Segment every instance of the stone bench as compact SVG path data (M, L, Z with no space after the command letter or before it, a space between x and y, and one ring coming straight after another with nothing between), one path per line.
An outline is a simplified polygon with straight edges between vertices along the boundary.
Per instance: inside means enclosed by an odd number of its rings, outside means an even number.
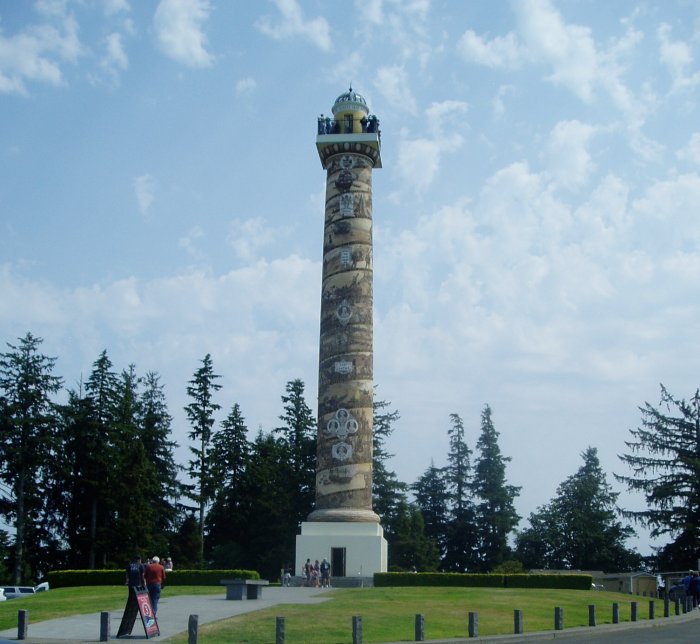
M226 600L260 599L262 595L262 588L270 583L269 581L260 579L230 579L226 580L221 580L219 583L226 586Z

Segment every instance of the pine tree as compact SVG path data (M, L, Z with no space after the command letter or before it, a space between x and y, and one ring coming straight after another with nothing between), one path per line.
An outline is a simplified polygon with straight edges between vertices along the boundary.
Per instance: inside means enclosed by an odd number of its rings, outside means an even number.
M443 569L458 572L464 572L474 567L474 551L476 546L475 517L474 505L471 498L471 467L470 460L471 452L466 443L463 421L458 414L452 413L450 417L453 426L448 430L449 442L448 465L445 469L445 479L449 497L449 511L447 521L443 562Z
M45 489L42 485L47 464L55 452L56 409L51 398L60 390L61 380L52 374L56 359L38 353L42 340L28 333L16 345L8 344L10 351L0 354L0 477L11 494L3 501L0 510L7 520L13 520L15 531L15 542L13 552L13 579L18 585L22 581L25 563L41 544L28 539L32 526L32 519L43 512Z
M285 412L279 417L285 424L275 430L287 455L291 478L288 483L294 491L295 496L292 508L295 531L312 511L315 499L316 441L316 422L311 411L304 398L304 384L302 380L297 379L287 382L286 394L281 397Z
M414 569L421 571L437 571L440 559L438 548L434 540L426 535L423 516L417 505L402 501L397 505L393 537L389 550L389 564L390 568L408 571Z
M212 457L213 465L212 472L214 480L215 498L207 518L207 551L211 553L211 559L214 566L234 568L246 565L244 557L245 548L242 515L245 502L245 478L249 464L251 447L247 439L247 427L239 406L236 402L226 419L222 421L220 431L216 433L213 439Z
M188 492L188 496L197 503L200 538L199 560L203 562L204 526L205 510L214 493L212 482L210 449L216 413L221 406L213 401L213 394L222 387L216 381L220 376L214 373L210 353L202 359L202 365L195 373L187 388L187 394L193 401L184 408L191 427L188 438L196 444L189 448L194 458L190 460L188 472L193 483Z
M624 526L617 518L616 502L618 494L613 492L600 466L596 448L589 447L582 455L583 465L558 487L556 497L547 505L540 508L530 518L530 528L523 530L516 538L518 557L525 567L541 567L557 569L603 570L610 572L629 571L639 566L641 559L637 553L626 548L625 541L635 533L629 526Z
M522 488L506 484L505 466L511 459L502 455L498 442L499 433L495 429L492 420L490 407L486 405L481 414L481 433L476 446L479 453L474 469L472 488L477 501L476 510L476 521L478 536L477 551L480 571L487 572L510 558L511 552L508 543L508 538L518 524L520 518L515 510L514 501Z
M443 557L446 549L450 494L447 488L444 468L437 468L431 459L431 465L415 483L411 485L411 489L414 493L416 504L420 510L423 518L426 535L433 540L437 547L441 558Z
M399 510L404 513L403 505L407 504L407 484L400 481L394 471L388 470L387 461L394 456L386 450L385 443L394 430L393 424L400 418L398 411L383 411L390 406L390 402L374 400L373 408L373 509L379 515L389 547L389 552L392 553L394 536L396 532L395 523L399 516Z
M84 478L82 487L86 495L80 500L89 504L88 515L88 567L93 570L96 566L98 554L101 554L101 566L105 565L113 528L112 521L115 515L115 504L113 496L114 486L118 485L117 463L119 462L118 448L115 435L115 428L119 398L119 381L105 349L93 364L93 369L85 384L85 392L89 402L88 409L89 417L83 429L88 433L84 436L85 444L79 447L79 452L86 460L78 465Z
M153 520L154 538L156 542L163 541L173 530L177 515L177 502L182 493L182 487L178 479L180 468L175 461L174 450L179 446L171 437L172 430L171 426L172 418L168 410L167 403L159 375L149 371L143 379L138 408L139 412L138 422L139 436L155 474L157 484L149 501ZM163 552L168 548L166 544L153 544L157 551Z
M289 455L285 443L268 434L259 431L252 445L250 461L246 470L244 491L241 512L242 521L245 526L245 537L242 541L244 545L248 566L257 570L264 576L276 577L282 565L294 560L294 552L297 529L297 519L294 510L297 500L297 488L290 483Z
M644 493L647 507L643 510L626 510L622 515L650 529L651 538L667 537L672 540L658 553L659 565L669 569L686 569L695 565L700 547L700 389L688 401L673 397L662 384L658 409L647 402L640 409L642 416L641 427L630 431L634 439L625 443L631 452L619 457L632 471L632 475L615 475L617 480L626 484L628 490Z

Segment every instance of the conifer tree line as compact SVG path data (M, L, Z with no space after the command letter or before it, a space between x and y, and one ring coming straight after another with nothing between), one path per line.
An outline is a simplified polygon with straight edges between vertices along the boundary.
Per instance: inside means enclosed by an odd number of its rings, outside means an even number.
M0 530L0 577L9 583L33 582L50 569L120 568L136 553L170 555L178 567L248 568L275 580L283 564L293 565L295 540L300 524L313 510L315 491L316 420L304 397L304 382L289 380L281 397L279 426L252 434L238 402L226 401L211 355L207 354L186 384L189 461L176 463L171 417L158 373L139 374L134 364L118 372L105 350L96 358L87 379L68 389L55 373L56 359L42 354L42 340L29 332L0 354L0 514L9 530ZM671 543L658 553L659 566L687 567L697 555L700 506L700 394L688 402L673 398L662 386L661 410L645 402L640 429L632 430L627 453L620 457L633 474L615 474L617 480L646 495L648 511L622 511L592 446L582 454L583 465L557 488L555 497L532 513L521 530L515 504L521 488L507 482L506 468L511 458L501 453L490 406L483 406L477 440L471 449L462 418L454 412L446 424L449 447L443 465L431 464L413 484L402 482L390 468L387 442L401 417L388 401L374 400L373 502L389 543L389 569L482 572L539 568L630 570L639 567L642 558L624 544L634 531L623 519L651 527L655 535L666 535Z

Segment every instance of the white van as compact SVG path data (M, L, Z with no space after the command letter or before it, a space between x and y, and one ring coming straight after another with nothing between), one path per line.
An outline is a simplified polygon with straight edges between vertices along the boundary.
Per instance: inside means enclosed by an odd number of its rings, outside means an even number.
M21 597L25 597L33 595L39 592L47 591L50 588L48 582L43 582L36 586L4 586L0 587L3 592L4 599L11 599Z

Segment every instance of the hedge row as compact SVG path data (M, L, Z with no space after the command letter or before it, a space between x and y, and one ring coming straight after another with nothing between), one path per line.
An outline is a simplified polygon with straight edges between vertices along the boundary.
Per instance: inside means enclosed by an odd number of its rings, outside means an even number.
M407 573L374 573L374 587L403 586L436 586L469 587L516 588L540 588L563 589L590 590L592 582L592 575L578 574L497 574L443 573Z
M47 578L51 588L110 585L125 585L125 569L119 570L65 570L49 572ZM207 570L190 570L183 569L167 572L166 585L194 585L209 586L218 585L221 580L235 578L260 579L258 571L233 569Z

